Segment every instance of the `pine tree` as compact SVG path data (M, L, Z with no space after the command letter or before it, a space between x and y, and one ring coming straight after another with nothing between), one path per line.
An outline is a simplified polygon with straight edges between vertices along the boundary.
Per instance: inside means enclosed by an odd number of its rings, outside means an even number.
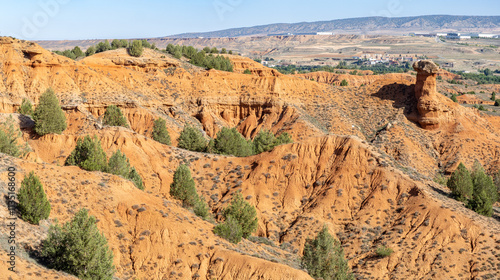
M217 136L214 140L214 147L216 152L220 154L228 155L232 155L236 156L241 157L249 156L253 154L253 150L251 142L248 141L234 128L231 129L224 127L217 134Z
M140 176L140 175L134 167L131 167L128 177L134 184L138 189L143 190L144 190L144 185L141 177Z
M223 215L226 219L232 217L238 221L242 229L242 236L247 239L251 234L257 230L258 224L258 220L256 210L252 205L245 201L241 193L237 193L233 198L230 205L223 211Z
M196 202L193 210L196 215L203 218L207 218L209 215L209 209L207 204L203 197Z
M95 135L93 139L88 135L83 139L81 138L77 140L77 144L75 148L69 156L66 161L65 165L71 165L78 166L83 169L90 171L105 171L107 168L107 162L106 155L104 151L101 146L100 140Z
M453 197L458 200L466 203L468 199L472 197L473 189L473 184L472 179L469 172L465 166L461 162L457 169L453 173L447 183L448 188L450 189Z
M32 104L29 99L23 98L21 105L18 110L18 113L29 116L33 116L33 109Z
M170 136L166 127L166 122L163 118L158 118L158 119L154 121L153 129L152 133L152 137L154 140L166 145L170 145L171 144L171 140Z
M277 137L275 142L274 145L275 146L286 144L293 143L293 140L290 135L286 132L284 132Z
M40 181L33 171L28 174L30 175L25 176L21 184L18 196L19 202L19 209L21 214L21 218L26 221L32 224L38 225L40 220L48 219L50 213L51 207L50 203L47 198L46 194Z
M203 136L200 130L194 128L188 124L186 124L180 134L178 141L178 147L184 149L192 151L201 152L205 151L207 144L207 140Z
M123 154L122 154L120 150L117 150L110 158L108 162L107 171L107 173L109 173L120 176L127 179L130 172L130 164L128 158Z
M15 157L23 156L30 151L28 144L23 145L19 143L22 135L22 133L14 124L15 122L12 116L9 116L6 121L0 124L0 153L2 153Z
M83 51L79 48L81 47L75 46L73 50L72 51L72 52L75 56L76 58L83 57L84 55Z
M191 207L195 206L199 199L199 197L196 191L195 183L191 175L190 169L185 165L183 164L179 166L174 174L173 181L170 187L170 195L176 199L181 200L185 207Z
M96 52L96 50L94 46L89 46L91 47L88 47L85 53L86 56L90 56L95 54Z
M119 108L115 105L111 105L106 108L106 109L103 120L104 124L110 126L119 126L128 127L127 120L124 116L120 108Z
M491 177L487 175L481 165L476 161L474 165L472 174L473 190L472 198L469 202L468 207L478 213L482 215L491 217L493 212L493 204L497 199L498 192L493 181Z
M263 152L266 152L274 148L276 140L275 136L271 131L267 130L261 130L254 139L253 141L254 151L255 154L259 154Z
M236 244L240 242L243 235L242 230L242 228L240 224L236 219L231 216L229 216L222 224L218 224L213 230L215 234L231 242Z
M61 134L67 127L66 118L62 109L59 104L59 100L52 89L48 89L40 98L40 101L34 112L33 117L35 123L35 127L34 129L37 134L41 136L51 133Z
M302 261L303 266L307 269L309 274L315 278L321 278L325 280L343 280L345 279L354 280L354 276L350 271L347 261L345 260L343 250L339 241L334 239L328 231L327 227L325 225L314 240L306 239Z
M132 56L136 57L140 57L142 55L143 51L143 42L138 40L134 40L131 45L128 49L129 54Z
M348 86L348 84L347 79L346 81L345 79L341 81L340 86Z
M108 280L112 280L115 269L113 265L113 253L109 248L106 238L100 232L96 225L96 217L88 215L87 209L81 209L72 219L61 227L59 225L51 226L49 230L48 238L42 242L41 258L44 258L49 267L58 270L64 271L85 280L93 280L97 279Z

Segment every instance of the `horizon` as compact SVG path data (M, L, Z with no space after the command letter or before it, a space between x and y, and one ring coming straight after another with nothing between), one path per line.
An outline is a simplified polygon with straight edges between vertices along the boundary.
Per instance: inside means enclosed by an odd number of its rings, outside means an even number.
M500 6L494 0L481 0L481 6L466 0L436 2L428 0L417 1L409 0L391 0L374 2L367 0L355 0L346 5L339 1L319 0L305 4L298 0L266 2L262 0L249 1L237 0L214 0L208 1L194 0L188 3L176 0L165 2L158 0L143 1L139 3L131 0L98 2L94 0L87 0L83 2L70 0L41 0L37 1L22 0L4 4L4 13L0 19L0 36L10 36L27 40L85 40L112 39L155 38L190 33L200 33L273 24L288 24L372 17L383 17L394 18L439 15L462 16L500 16ZM452 14L448 9L452 3L454 8Z

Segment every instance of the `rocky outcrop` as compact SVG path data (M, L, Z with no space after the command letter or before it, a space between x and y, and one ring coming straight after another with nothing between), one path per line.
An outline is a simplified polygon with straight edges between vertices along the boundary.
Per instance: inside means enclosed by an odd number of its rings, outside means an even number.
M415 87L415 95L418 101L417 106L419 114L418 121L422 128L427 129L435 129L439 127L440 119L448 110L445 106L442 105L437 96L438 94L436 88L436 78L441 70L436 64L428 60L421 60L423 61L418 61L413 64L413 68L417 71L417 81Z

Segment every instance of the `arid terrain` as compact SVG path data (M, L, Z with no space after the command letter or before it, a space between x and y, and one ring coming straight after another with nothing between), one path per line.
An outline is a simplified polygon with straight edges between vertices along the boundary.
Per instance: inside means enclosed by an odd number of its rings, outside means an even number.
M410 53L430 56L444 53L435 60L451 59L455 53L467 52L459 61L475 60L477 46L462 46L445 54L446 42L436 42L434 38L346 36L296 36L286 38L190 39L188 45L223 47L241 52L243 56L227 54L234 67L234 72L202 69L164 53L148 49L138 58L129 56L125 48L103 52L76 61L57 55L35 43L0 37L0 120L14 115L32 152L20 159L0 154L0 191L7 195L8 167L16 167L18 180L32 170L39 175L52 206L51 216L38 227L18 220L17 240L26 250L19 255L16 274L7 270L5 238L1 238L0 279L77 279L73 276L43 267L31 253L46 236L50 224L68 221L82 206L98 219L97 225L107 239L114 254L115 276L120 279L312 279L300 265L305 240L316 235L324 225L340 240L350 267L358 279L500 279L500 212L496 207L492 218L481 216L450 197L448 188L433 181L438 174L450 175L461 162L470 168L477 159L489 173L500 170L500 108L487 103L487 113L450 101L450 94L473 90L478 92L476 101L461 100L469 105L487 100L492 90L500 94L498 85L451 84L446 81L453 74L434 67L432 61L406 74L355 75L320 72L287 76L244 56L255 54L280 58L309 55L308 61L323 54L335 40L335 52L350 56L376 46L387 52L415 44ZM214 224L198 217L169 195L174 172L180 163L188 163L198 191L208 203L211 212L217 218L234 193L241 192L246 200L257 209L258 229L254 236L235 245L213 234ZM264 128L276 133L288 132L295 141L255 156L237 157L191 152L176 147L179 134L187 123L203 130L207 137L214 137L223 126L235 127L249 140ZM63 164L80 138L86 135L97 135L108 157L120 148L143 178L145 191L138 190L129 180L102 172L91 172ZM37 106L40 95L48 88L54 88L68 121L68 128L61 134L35 135L32 121L16 113L24 97L29 99ZM131 128L102 126L102 117L108 105L118 105L123 111ZM151 139L152 122L159 117L164 118L173 141L170 147ZM490 48L481 65L499 64L498 48ZM392 248L395 252L387 258L376 257L375 250L380 244ZM5 223L9 212L4 198L0 203L0 216ZM163 47L168 43L181 43L180 39L163 39L156 46ZM8 236L8 228L0 227L0 235ZM349 86L339 86L342 80L348 80ZM275 44L281 44L280 50L273 51ZM57 44L45 46L55 50Z

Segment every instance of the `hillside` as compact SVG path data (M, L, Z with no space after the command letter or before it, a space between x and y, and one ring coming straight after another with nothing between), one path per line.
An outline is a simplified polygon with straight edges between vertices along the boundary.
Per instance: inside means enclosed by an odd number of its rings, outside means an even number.
M32 170L39 175L52 205L51 216L38 227L19 221L18 240L28 252L37 249L50 224L67 221L81 207L87 208L99 221L97 225L106 237L115 256L116 277L122 279L312 279L299 264L306 238L314 236L324 225L340 240L350 266L359 279L493 279L500 268L500 212L489 218L480 216L449 197L449 189L432 181L437 173L450 174L461 161L470 168L476 159L490 172L500 170L500 117L485 115L475 109L462 107L439 92L451 86L436 79L441 70L429 60L415 65L416 74L356 75L324 73L301 75L284 75L244 57L228 55L234 65L234 72L206 70L160 52L148 50L139 58L130 57L124 49L108 51L76 61L54 54L33 43L0 37L0 119L15 116L32 151L20 160L0 153L0 191L7 194L7 168L12 165L18 170L17 181ZM188 163L198 189L216 218L237 191L256 208L259 222L254 238L235 245L213 234L214 224L201 219L169 195L174 172L180 163ZM202 130L206 136L213 137L224 126L235 127L249 140L265 128L277 133L289 132L295 143L279 146L268 152L243 158L188 151L175 147L180 131L187 122ZM143 192L121 177L63 165L79 137L96 134L108 157L119 148L143 178L145 188ZM40 137L33 132L33 124L15 113L23 98L28 98L36 105L41 94L49 87L53 88L61 101L69 126L61 135L51 134ZM32 254L19 254L18 273L6 272L13 279L75 279L69 275L44 268ZM102 117L108 105L118 105L123 111L131 128L102 126ZM160 144L151 138L153 120L163 117L173 141L172 146ZM374 250L381 245L390 246L395 252L388 258L378 258ZM2 243L0 268L7 272L6 244ZM0 201L0 216L5 223L8 214L6 200ZM338 86L339 79L347 79L349 86ZM2 236L8 235L7 228L1 227Z
M299 33L332 32L342 34L400 34L412 32L460 31L464 31L468 32L475 31L483 32L488 31L500 31L500 16L464 16L442 15L428 15L426 16L404 17L368 17L341 19L329 21L308 22L294 23L281 23L249 27L227 29L218 31L194 33L186 33L169 36L175 38L192 38L203 37L208 38L235 37L287 33Z

